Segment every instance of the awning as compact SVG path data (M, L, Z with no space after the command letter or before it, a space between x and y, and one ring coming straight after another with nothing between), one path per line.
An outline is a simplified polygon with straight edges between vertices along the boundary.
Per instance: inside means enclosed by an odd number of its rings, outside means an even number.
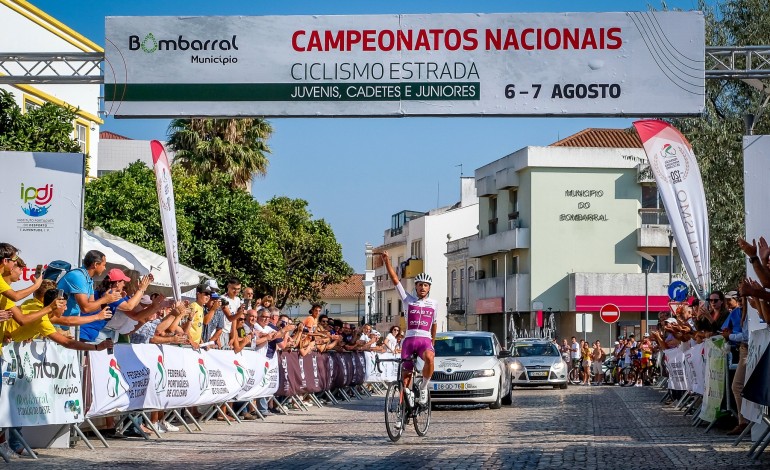
M603 305L610 304L614 304L618 306L622 312L645 312L645 296L605 296L575 295L575 306L577 312L598 312ZM650 296L649 297L649 311L669 311L669 303L670 299L666 296Z
M97 226L92 232L84 230L82 240L82 253L92 250L98 250L104 253L107 260L108 268L117 267L137 272L140 277L152 272L154 280L151 284L151 291L160 293L166 296L172 296L172 291L167 258L106 232ZM183 293L195 288L200 282L209 277L188 267L180 265L179 282Z

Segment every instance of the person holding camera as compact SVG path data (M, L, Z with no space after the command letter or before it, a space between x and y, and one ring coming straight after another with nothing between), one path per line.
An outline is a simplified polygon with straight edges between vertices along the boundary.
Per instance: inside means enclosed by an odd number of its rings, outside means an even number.
M221 347L221 342L223 338L224 327L226 319L222 310L222 302L218 292L211 292L208 301L204 307L204 311L203 328L201 337L202 343L214 343L209 347L216 348Z

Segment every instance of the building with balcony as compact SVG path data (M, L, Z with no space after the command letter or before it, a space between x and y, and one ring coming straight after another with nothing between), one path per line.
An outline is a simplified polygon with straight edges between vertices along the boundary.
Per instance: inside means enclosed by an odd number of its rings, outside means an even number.
M450 239L447 243L446 257L447 261L447 276L448 283L447 288L449 303L447 308L448 316L447 326L450 331L463 330L478 330L476 322L479 316L474 316L472 323L467 323L471 320L468 315L469 287L470 279L475 279L478 268L478 258L470 257L468 247L471 241L477 238L476 234L458 239Z
M481 329L496 332L501 339L507 339L509 314L516 312L517 328L538 333L544 313L554 312L557 335L565 338L576 334L576 313L594 313L593 331L585 336L605 342L619 334L641 333L647 326L645 319L649 297L649 319L657 319L657 311L668 310L666 290L669 283L669 269L679 279L679 262L671 266L673 248L667 220L639 138L634 131L619 129L587 129L547 147L526 147L475 170L476 187L479 198L479 236L468 243L468 255L479 259L475 277L469 280L468 313L477 315ZM614 302L621 310L620 322L612 326L602 323L598 316L599 307Z
M3 0L0 4L0 23L4 32L0 35L0 50L4 53L54 53L77 52L103 52L102 47L24 0ZM48 102L75 109L75 119L72 125L72 136L79 144L82 152L88 155L88 176L95 177L98 159L99 126L104 123L100 116L100 84L61 84L39 83L34 85L28 84L0 85L0 89L4 89L12 93L23 114ZM51 63L46 66L50 75L59 74L68 76L73 73L67 64ZM29 75L28 71L10 61L4 64L3 74L11 74L17 76ZM70 62L75 66L89 67L81 62Z
M333 319L351 323L358 323L364 319L366 302L363 279L364 274L354 274L343 282L326 286L321 292L317 301L322 305L322 313ZM302 320L307 316L312 304L308 301L303 301L299 304L286 307L282 311L293 318Z
M427 212L403 211L393 215L390 229L385 230L383 243L372 250L376 253L387 250L404 287L408 292L414 290L413 277L422 272L428 273L433 279L430 297L439 301L439 309L437 313L438 331L447 331L447 308L450 304L446 253L448 240L464 238L476 234L478 221L478 202L474 187L474 178L461 178L461 200L454 205L433 209ZM375 283L374 292L375 300L371 323L399 324L403 308L402 302L379 258L374 256L373 261Z

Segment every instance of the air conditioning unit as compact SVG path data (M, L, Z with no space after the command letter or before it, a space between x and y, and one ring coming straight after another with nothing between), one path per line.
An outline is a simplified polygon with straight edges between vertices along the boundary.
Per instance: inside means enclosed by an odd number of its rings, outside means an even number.
M485 277L485 271L483 270L477 270L476 274L476 278L479 279L484 279Z
M517 219L511 219L507 222L509 222L509 230L520 228L520 219L516 218Z

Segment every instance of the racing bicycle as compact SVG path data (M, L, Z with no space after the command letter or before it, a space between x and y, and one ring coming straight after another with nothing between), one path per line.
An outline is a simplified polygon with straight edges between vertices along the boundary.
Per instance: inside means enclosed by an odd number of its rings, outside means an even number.
M391 359L380 359L378 354L375 358L375 366L377 371L381 373L380 362L394 362L398 364L396 381L389 384L385 395L385 422L388 435L392 442L397 442L400 438L405 427L412 421L416 432L419 436L426 436L430 424L431 416L431 406L430 393L428 393L428 399L425 404L421 404L417 401L420 394L420 383L423 377L418 377L414 365L418 357L415 352L408 360L412 362L413 368L411 389L407 390L403 382L403 373L405 368L402 364L407 360L399 358ZM407 394L411 393L411 399Z

